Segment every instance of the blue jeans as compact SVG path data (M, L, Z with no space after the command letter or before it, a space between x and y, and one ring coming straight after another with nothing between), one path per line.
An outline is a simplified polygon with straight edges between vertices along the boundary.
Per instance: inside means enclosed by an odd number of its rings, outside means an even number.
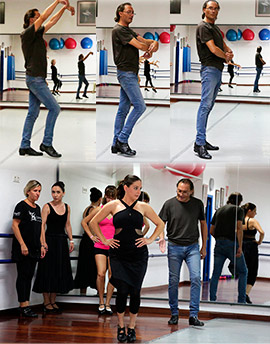
M119 105L115 120L114 128L114 132L113 145L115 145L117 139L123 143L127 143L134 126L137 121L144 112L146 110L146 106L138 83L138 77L136 73L128 71L117 70L117 77L120 84L121 85ZM126 120L128 114L132 103L133 109Z
M208 117L214 105L215 100L218 93L219 88L221 84L222 71L214 67L208 66L202 66L200 71L201 79L201 100L197 115L197 128L196 145L205 145L206 141L206 129L207 125Z
M80 94L80 90L82 86L82 83L86 84L85 85L84 93L82 94L86 95L88 86L89 86L89 83L84 75L79 75L79 83L77 91L77 93L76 97L78 98Z
M41 77L34 77L26 75L26 83L29 90L29 107L27 116L24 125L21 144L20 148L29 148L34 124L39 114L40 110L40 105L42 102L49 111L47 116L45 129L44 133L44 137L42 143L47 146L51 146L53 139L53 133L56 120L61 109L48 87L45 79Z
M210 301L216 301L216 295L219 277L220 277L224 263L227 258L233 263L235 255L235 249L237 250L239 244L235 247L235 242L230 240L224 239L226 240L221 240L217 239L214 251L214 268L210 284ZM246 303L246 295L247 273L248 271L243 253L239 258L236 258L236 271L239 276L238 285L238 303Z
M188 246L181 246L170 243L168 245L168 255L169 277L169 286L168 290L169 296L169 303L172 315L178 315L178 291L181 266L184 259L188 267L190 275L191 286L190 293L190 316L197 316L199 311L200 295L201 284L200 273L200 266L201 268L200 258L199 245L195 244Z
M262 68L260 68L256 67L256 70L257 72L254 84L254 88L253 91L257 91L258 89L258 84L262 70Z

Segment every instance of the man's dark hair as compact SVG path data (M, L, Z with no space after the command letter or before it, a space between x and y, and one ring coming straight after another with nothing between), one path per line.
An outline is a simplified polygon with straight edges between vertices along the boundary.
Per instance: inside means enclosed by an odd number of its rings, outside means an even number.
M205 1L203 5L202 10L206 9L208 2L212 2L211 1L216 3L218 5L218 9L220 9L220 5L219 5L218 1L214 0L209 0ZM206 18L205 17L205 13L202 14L202 19Z
M258 46L257 49L257 53L260 53L262 51L262 47L260 46Z
M176 186L179 187L177 186L181 183L185 184L189 184L190 188L190 191L193 191L194 189L194 185L192 181L190 179L186 178L183 178L177 182Z
M39 9L32 9L28 10L25 14L24 19L24 23L23 28L25 29L29 27L30 23L30 18L36 17L35 16L35 12L39 11L37 10Z
M238 192L235 192L231 194L228 199L227 204L231 204L239 206L241 203L243 199L242 194Z
M123 12L125 8L126 5L131 6L132 6L131 3L127 2L122 4L121 4L117 7L116 14L115 19L114 17L115 22L119 22L120 18L119 12Z

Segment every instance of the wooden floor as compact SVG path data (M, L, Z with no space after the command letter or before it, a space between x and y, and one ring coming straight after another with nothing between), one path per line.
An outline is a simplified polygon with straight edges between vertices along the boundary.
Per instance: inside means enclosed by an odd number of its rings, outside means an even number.
M96 312L85 305L79 305L74 309L68 305L64 305L64 312L60 315L46 315L44 318L39 311L39 317L34 319L19 318L14 314L1 313L0 328L0 343L117 343L116 335L117 329L117 315L107 316L106 315L98 316ZM178 325L169 326L167 322L169 318L166 314L157 316L147 314L138 316L136 328L137 339L136 343L143 343L147 341L155 339L181 329L188 327L188 319L179 319ZM124 321L128 326L128 316Z

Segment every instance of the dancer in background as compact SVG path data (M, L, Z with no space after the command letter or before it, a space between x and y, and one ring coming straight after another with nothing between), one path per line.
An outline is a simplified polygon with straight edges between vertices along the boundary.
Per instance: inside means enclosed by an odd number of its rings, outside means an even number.
M33 291L37 293L43 293L44 302L43 305L43 313L61 313L61 310L55 301L56 299L56 294L65 294L74 288L69 252L70 254L74 249L74 242L72 238L72 230L70 222L70 207L62 201L65 194L65 186L63 182L59 181L52 185L51 192L53 200L45 205L42 210L42 231L43 241L47 251L46 257L39 262L36 277L33 288ZM67 235L69 239L69 246L67 240Z
M54 95L60 95L59 91L60 87L61 89L62 83L58 77L57 69L55 65L56 65L56 60L55 59L51 60L52 79L54 84L54 85L52 93Z
M87 93L87 91L89 84L85 76L85 66L84 61L91 55L93 55L93 52L89 52L85 57L83 54L80 54L78 58L79 62L78 63L79 83L77 91L76 99L82 99L80 96L80 89L81 89L83 82L85 85L85 87L83 95L84 98L88 98Z
M95 260L94 248L94 244L85 231L84 232L80 244L79 249L79 253L77 266L77 270L75 280L75 288L80 288L80 294L85 295L88 287L95 289L97 289L96 282L97 274L97 270ZM90 200L91 204L84 210L83 214L83 218L87 217L94 210L99 207L102 201L102 192L95 187L90 189Z
M259 86L258 84L263 67L266 63L263 59L261 54L262 48L263 47L259 46L258 45L256 55L255 55L256 73L257 73L256 76L254 83L253 92L257 93L262 92L259 90Z
M238 67L240 70L241 66L238 64L234 63L234 61L232 60L228 62L228 68L227 70L230 75L230 79L228 85L228 87L233 88L232 83L232 81L234 77L234 66Z
M157 93L156 88L153 86L151 77L150 72L150 65L153 65L159 68L158 64L156 64L160 61L155 61L149 62L149 60L148 59L144 59L144 76L146 77L145 90L148 91L149 91L147 87L148 83L149 82L152 89L155 93Z
M140 195L142 183L139 177L132 175L128 175L120 183L118 187L118 200L112 201L105 205L98 214L94 217L89 224L103 244L111 246L110 253L110 260L112 272L111 283L117 290L116 306L118 319L118 326L117 339L121 342L134 342L136 339L135 325L140 303L140 292L144 277L146 272L148 259L148 250L146 246L150 244L160 235L164 228L163 222L149 205L144 202L139 202L138 199ZM108 215L112 215L114 224L116 231L113 239L109 240L105 238L98 224L105 219ZM152 235L148 238L143 237L142 230L144 216L157 225ZM126 332L124 322L124 317L128 295L130 295L129 313L130 317L127 333Z
M252 303L249 296L251 290L255 283L257 277L259 260L258 246L262 243L264 236L264 232L259 223L255 218L257 213L257 209L255 204L249 202L242 206L245 214L245 222L243 226L243 251L245 258L246 263L248 270L247 282L246 291L246 302L250 304ZM258 231L259 235L259 240L256 240L256 235Z
M96 236L94 232L93 234L88 226L88 224L91 220L103 207L103 206L111 201L116 199L117 194L116 187L112 185L108 185L105 189L102 205L96 208L87 216L82 220L82 226L89 237L94 243L94 249L95 259L97 267L97 279L96 283L99 296L99 307L98 311L100 315L105 313L111 315L113 314L112 310L110 306L110 302L113 292L114 288L109 281L107 287L106 301L104 304L104 295L105 277L107 269L108 273L109 280L111 277L111 269L110 265L109 252L110 246L103 244ZM105 238L109 240L113 238L115 232L115 228L113 224L113 219L111 215L110 215L99 223L100 228Z
M40 105L42 102L49 111L47 117L43 140L40 146L40 150L46 152L50 157L58 158L62 156L52 147L54 129L57 117L60 112L60 108L50 91L46 81L47 73L47 53L45 43L43 36L46 32L58 22L67 9L74 15L74 8L70 6L68 0L56 0L40 14L37 9L32 9L26 12L24 19L24 27L25 31L21 34L22 49L24 54L26 73L26 83L29 90L29 110L24 125L21 143L19 151L19 155L25 155L40 156L44 154L35 150L30 146L33 128L40 111ZM63 4L62 8L43 26L42 25L54 11L58 4Z
M41 184L35 180L30 180L26 185L24 189L25 199L16 205L13 215L12 229L14 233L14 236L12 244L12 259L16 262L17 272L16 288L19 302L20 303L19 312L21 316L33 318L38 316L29 306L31 288L31 284L37 262L39 258L44 258L46 254L46 249L41 232L41 228L42 222L40 208L36 203L39 198L41 190Z

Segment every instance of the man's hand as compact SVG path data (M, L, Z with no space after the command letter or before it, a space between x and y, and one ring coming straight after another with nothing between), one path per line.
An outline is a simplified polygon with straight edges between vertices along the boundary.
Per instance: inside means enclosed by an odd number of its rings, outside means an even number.
M159 46L157 41L153 41L150 45L148 51L150 53L156 52L157 51Z
M242 248L239 247L237 251L236 256L237 258L241 257L242 253Z
M58 3L61 4L66 5L64 6L69 6L69 1L67 0L58 0Z
M161 253L165 253L166 249L166 243L165 239L161 239L157 242L159 245L159 246Z
M202 247L200 251L201 259L204 259L206 256L206 248L204 248Z
M234 55L232 51L228 52L226 52L225 55L225 59L227 63L233 59Z

